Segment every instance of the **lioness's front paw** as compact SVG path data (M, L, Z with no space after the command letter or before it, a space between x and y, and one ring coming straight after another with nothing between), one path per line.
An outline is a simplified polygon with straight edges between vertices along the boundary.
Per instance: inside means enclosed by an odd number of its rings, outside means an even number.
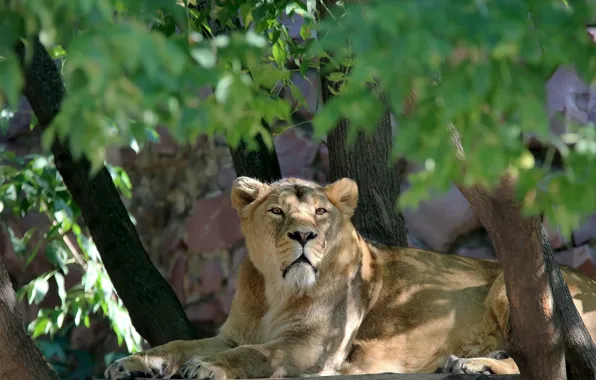
M489 375L494 373L490 367L480 359L473 359L459 358L453 355L448 356L444 363L437 371L439 373L466 374L482 374Z
M221 368L213 364L204 361L198 357L193 357L184 364L180 369L180 373L184 379L202 379L219 380L223 380L227 379L225 371Z
M139 356L133 355L117 360L108 366L104 373L105 379L118 380L133 379L139 377L162 377L164 372L165 364L162 360L155 358L153 359L154 363L150 366L148 362Z

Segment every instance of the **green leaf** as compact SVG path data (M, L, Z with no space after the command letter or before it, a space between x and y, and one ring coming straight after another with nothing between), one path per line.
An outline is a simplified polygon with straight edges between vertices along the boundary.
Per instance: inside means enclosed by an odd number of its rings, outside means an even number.
M51 324L50 320L46 317L40 317L31 322L29 326L29 330L32 330L32 334L31 339L35 339L41 335L45 334L48 331Z
M61 313L57 315L55 323L56 327L59 329L62 327L66 314L65 312L61 312ZM89 327L88 325L87 327Z
M83 314L83 310L77 305L78 307L75 308L75 315L74 322L76 326L79 326Z
M58 294L61 300L63 307L66 301L67 295L65 287L65 282L64 277L61 273L57 272L54 274L54 278L56 282L58 291Z
M216 57L213 51L209 49L205 48L197 48L191 50L191 55L202 67L206 69L210 69L214 67L216 63Z
M84 276L84 288L85 292L87 292L91 290L96 284L98 277L97 267L95 265L91 265L91 263L89 263L87 267L87 270Z
M45 255L48 260L54 265L60 268L63 272L68 273L67 261L69 258L69 254L63 246L61 242L56 240L52 240L46 247Z
M285 64L287 60L287 53L285 49L285 45L280 38L272 47L272 51L273 57L278 66L279 67L283 67Z
M33 287L31 296L28 303L32 304L33 303L38 304L44 299L49 289L49 284L47 280L42 277L38 277L40 278L35 279L33 283Z
M0 56L0 88L4 94L9 105L13 108L17 108L19 104L19 99L24 83L23 75L20 66L19 62L15 54L9 51L2 56Z

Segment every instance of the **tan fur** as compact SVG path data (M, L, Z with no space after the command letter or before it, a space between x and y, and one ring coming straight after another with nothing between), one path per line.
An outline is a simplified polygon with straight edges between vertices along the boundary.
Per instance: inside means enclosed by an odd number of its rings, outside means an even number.
M356 183L346 178L325 187L300 179L286 179L270 185L241 176L234 182L231 200L239 215L249 254L240 267L237 289L228 318L216 337L197 341L176 341L116 361L106 371L106 378L121 379L143 374L168 377L179 372L184 378L253 378L293 376L312 374L348 374L394 372L433 372L445 363L469 372L517 373L517 367L511 359L497 360L486 355L504 348L504 335L508 330L508 306L503 278L497 262L407 248L382 247L363 240L355 230L350 220L356 206L358 192ZM563 272L575 302L593 338L596 331L596 282L572 269L563 267ZM299 236L310 236L304 247L304 254L313 266L305 262L293 265L283 278L284 270L303 253Z

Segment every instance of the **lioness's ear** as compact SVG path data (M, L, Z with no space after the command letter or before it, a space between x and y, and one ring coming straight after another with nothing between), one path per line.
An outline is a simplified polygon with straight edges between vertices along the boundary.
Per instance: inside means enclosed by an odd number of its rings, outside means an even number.
M248 205L254 201L268 189L268 185L250 177L242 176L234 180L232 187L231 196L232 205L237 211L239 213Z
M346 217L350 218L353 214L357 205L358 197L358 187L355 181L347 178L342 178L329 185L324 188L325 193L329 199L342 213Z

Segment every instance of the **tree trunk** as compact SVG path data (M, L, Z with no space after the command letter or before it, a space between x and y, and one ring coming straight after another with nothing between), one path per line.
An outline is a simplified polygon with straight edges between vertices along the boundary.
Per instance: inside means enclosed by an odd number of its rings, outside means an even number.
M37 347L27 334L18 307L15 294L8 274L1 260L0 261L0 379L7 380L16 380L59 379L58 375L45 360Z
M237 176L247 176L255 178L259 180L271 183L277 180L281 179L281 172L279 163L277 158L277 154L274 145L270 151L265 144L260 134L256 139L258 146L258 150L249 151L243 141L236 149L230 148L234 166Z
M160 345L176 339L195 339L195 332L174 292L151 262L140 240L106 168L102 167L94 178L90 178L90 162L84 157L75 161L66 145L56 140L52 147L56 166L73 198L80 209L114 286L129 312L133 324L139 333L153 346ZM33 58L31 62L24 62L24 50L21 44L16 49L21 58L25 74L25 84L24 93L30 104L42 127L49 125L60 109L60 105L65 94L65 89L56 66L39 40L35 38Z
M329 133L327 140L332 180L348 177L356 181L359 188L359 197L358 206L353 218L354 225L365 238L387 245L406 247L407 243L405 222L402 215L396 208L396 203L400 193L400 170L394 166L389 165L390 160L392 136L389 113L385 112L378 124L374 133L368 136L359 133L353 146L348 146L346 140L349 126L347 121L343 120ZM332 95L326 87L331 84L323 78L323 102L328 102ZM401 161L396 165L404 165Z
M478 188L466 188L459 186L460 190L468 200L489 234L504 272L504 276L510 308L510 335L505 337L508 344L507 352L516 362L524 379L562 380L566 379L564 346L558 319L555 314L553 294L543 253L540 218L536 216L527 218L521 216L521 207L514 200L514 183L510 176L504 176L498 189L491 196Z
M549 276L555 302L555 311L561 327L565 349L567 372L568 379L573 380L581 380L596 379L596 348L592 339L577 309L574 304L568 287L563 278L559 266L554 257L553 251L548 239L548 236L545 228L541 225L541 237L545 264L547 272Z
M400 192L400 187L403 176L405 161L400 160L394 165L390 165L393 136L390 118L390 110L383 96L383 113L378 121L374 132L367 135L362 132L358 133L354 143L350 147L347 142L349 124L347 120L341 120L335 128L327 135L327 144L329 152L331 179L335 180L345 177L355 180L359 189L359 195L358 206L352 219L356 228L362 236L373 241L387 245L404 247L408 245L407 241L405 224L403 216L397 209L397 202ZM327 104L333 97L330 87L337 93L338 89L337 83L332 82L321 76L321 83L323 103ZM326 1L326 5L321 4L316 8L321 19L325 18L330 1ZM347 3L367 3L363 0L348 0ZM328 63L328 59L321 59L321 67Z

